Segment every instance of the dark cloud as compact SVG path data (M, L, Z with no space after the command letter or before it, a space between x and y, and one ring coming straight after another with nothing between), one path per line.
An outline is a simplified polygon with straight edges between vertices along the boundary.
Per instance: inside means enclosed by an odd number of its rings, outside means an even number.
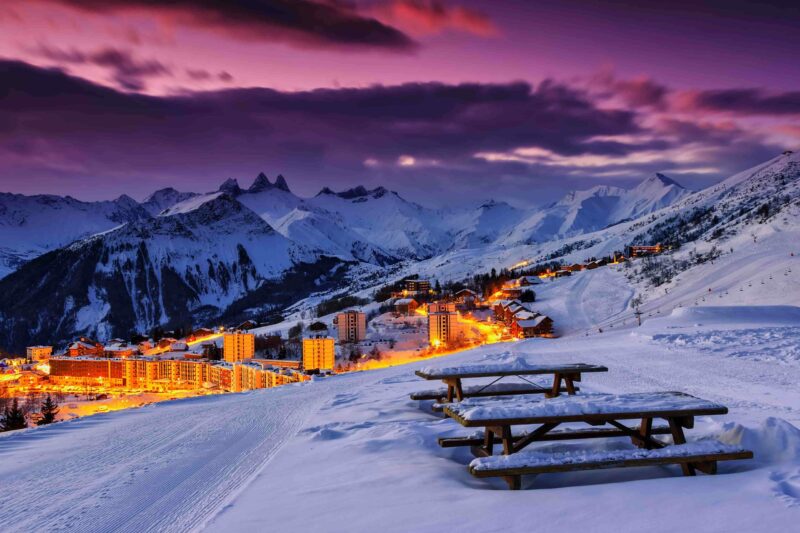
M303 46L340 46L394 50L411 50L416 46L412 39L399 30L368 16L358 13L351 3L321 0L69 0L37 0L66 5L84 11L103 14L125 11L145 12L167 19L173 24L204 28L225 33L229 37L246 40L280 41Z
M752 88L712 90L687 92L681 96L681 102L684 106L701 110L717 112L727 112L744 115L795 115L800 114L800 91L794 91L778 93L768 93L762 89Z
M589 85L598 92L600 96L605 98L616 97L620 98L633 107L649 107L661 109L666 105L666 98L671 91L666 87L647 77L642 77L630 79L620 79L611 72L602 72L589 79Z
M428 196L430 190L448 188L456 198L504 197L536 199L547 186L596 182L594 175L631 179L632 173L674 168L668 153L687 139L696 144L708 143L709 161L724 161L730 150L751 156L764 147L736 131L717 131L675 122L661 127L665 138L653 138L655 132L641 129L633 112L598 108L584 92L552 81L540 83L470 84L417 83L350 89L323 89L301 92L282 92L264 88L232 89L159 97L115 91L57 71L37 68L23 62L0 62L0 183L11 184L21 176L52 184L76 183L115 195L124 192L142 197L158 186L170 185L191 190L211 189L222 177L255 175L260 169L283 173L293 179L293 188L308 193L323 186L350 186L358 182L382 184L407 192L409 184L419 183L418 194ZM529 164L502 157L491 160L474 156L479 153L512 154L520 147L535 147L559 159L557 167L538 160ZM663 159L636 160L636 152L665 150ZM571 163L568 158L585 156L602 162L594 167Z
M35 54L62 65L79 64L89 64L109 69L112 73L112 79L121 88L132 91L143 91L146 87L145 80L149 78L168 76L172 76L172 70L157 60L138 60L134 58L132 52L109 47L91 52L83 52L76 49L64 50L47 46L41 46L33 50Z

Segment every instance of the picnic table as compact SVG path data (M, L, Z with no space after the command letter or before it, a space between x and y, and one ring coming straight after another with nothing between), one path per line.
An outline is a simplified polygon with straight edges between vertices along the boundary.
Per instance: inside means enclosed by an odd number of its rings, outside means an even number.
M476 436L439 440L443 446L469 445L477 459L470 464L470 472L477 477L499 476L505 478L511 489L520 489L521 475L574 470L657 464L680 464L684 475L695 475L696 470L710 474L716 472L717 461L752 458L752 451L708 441L687 444L683 429L694 427L694 416L719 415L729 412L725 406L679 392L656 392L625 394L592 394L577 396L564 396L546 401L532 401L524 396L490 400L469 400L444 406L444 413L466 427L483 428L482 441L476 442ZM559 454L523 451L530 444L541 441L583 439L628 436L639 449ZM656 434L671 433L673 446L652 438ZM585 423L589 428L555 429L566 423ZM514 435L512 426L539 426L532 430ZM498 442L502 444L503 456L493 456L493 445ZM667 427L653 426L654 418L667 421ZM634 427L624 424L623 420L640 420L639 425Z
M436 368L424 368L415 372L417 376L427 380L440 380L446 385L446 389L416 392L411 395L412 400L442 400L449 403L455 398L459 402L467 398L477 397L534 394L543 394L547 397L558 397L563 391L573 396L579 389L575 386L575 382L580 382L583 373L592 372L608 372L607 367L583 363L569 364L529 364L521 359L511 363L483 364ZM546 387L530 381L525 376L553 375L552 386ZM462 380L473 378L495 378L490 384L463 387ZM497 383L507 377L517 377L525 383Z

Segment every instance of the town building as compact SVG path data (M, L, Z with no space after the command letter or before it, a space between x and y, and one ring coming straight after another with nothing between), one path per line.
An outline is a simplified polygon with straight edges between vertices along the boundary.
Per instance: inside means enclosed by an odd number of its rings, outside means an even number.
M406 316L414 314L419 306L416 300L412 298L402 298L394 301L394 305L395 313Z
M338 314L335 319L335 323L337 327L338 339L340 343L353 343L363 341L366 337L366 314L362 312L353 310L349 310Z
M433 302L428 304L428 314L439 313L456 313L456 302L450 302L440 301L438 302Z
M553 337L553 321L545 315L539 315L534 318L523 320L517 320L512 323L511 328L512 335L521 338L546 337Z
M451 344L457 340L461 332L457 314L448 312L441 312L437 313L430 313L428 317L429 344L434 347Z
M81 337L80 339L72 343L67 349L67 354L71 357L103 357L104 353L104 346L101 344L91 340L85 337Z
M223 357L226 362L237 362L254 357L255 353L255 335L251 333L235 332L223 334Z
M405 280L405 290L408 294L412 294L429 293L431 290L431 285L430 281L426 280L416 279Z
M319 370L333 370L335 363L335 347L334 338L319 336L304 338L302 343L303 359L303 368L306 371Z
M628 246L625 252L625 256L630 257L640 257L659 254L663 251L662 245L660 243L653 246Z
M26 348L26 353L27 359L33 362L39 362L48 360L52 354L53 346L31 346Z

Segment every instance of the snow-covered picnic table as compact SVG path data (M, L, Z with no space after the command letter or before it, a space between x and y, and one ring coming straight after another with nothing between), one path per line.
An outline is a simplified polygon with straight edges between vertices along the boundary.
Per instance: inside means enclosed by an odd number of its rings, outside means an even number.
M444 413L466 427L483 427L482 444L475 444L475 437L445 439L444 446L470 445L474 454L479 458L470 465L470 472L480 478L493 475L505 477L511 488L519 488L521 474L528 473L671 463L680 464L685 475L694 475L696 470L714 474L717 460L752 458L752 452L740 449L733 450L710 446L687 446L673 452L641 453L634 449L621 454L626 457L606 457L601 453L588 455L579 460L573 457L543 460L539 452L526 452L514 461L493 459L493 445L499 440L503 448L503 455L517 454L532 443L539 441L585 439L604 437L630 437L633 444L646 450L660 450L668 446L664 441L654 439L652 435L669 432L675 445L682 446L686 444L683 428L693 428L695 416L720 415L729 412L725 406L680 392L650 392L625 394L588 394L577 396L563 396L543 401L520 396L490 399L469 399L444 406ZM592 427L553 431L556 427L569 423L584 423ZM511 427L539 425L535 428L514 436ZM668 428L653 427L653 419L667 420ZM619 421L640 419L639 427L631 427Z
M420 391L410 395L413 400L437 399L452 402L454 398L460 402L466 398L488 396L521 395L539 393L551 397L557 397L562 391L572 395L576 393L575 382L579 382L583 373L590 372L608 372L607 367L584 363L568 364L529 364L523 358L509 363L498 363L456 366L439 368L429 367L416 371L416 375L427 380L442 380L448 388L429 391ZM524 377L537 375L553 375L552 386L541 385L528 380ZM466 387L462 386L462 380L472 378L495 378L490 384ZM508 377L518 377L523 383L514 384L504 383L498 385L498 381Z

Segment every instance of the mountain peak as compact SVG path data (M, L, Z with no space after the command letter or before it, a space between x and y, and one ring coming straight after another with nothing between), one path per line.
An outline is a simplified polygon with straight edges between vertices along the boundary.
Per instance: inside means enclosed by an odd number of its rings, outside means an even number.
M291 192L289 188L288 184L282 174L279 174L276 179L275 182L274 186L277 188L286 192Z
M254 193L262 191L271 188L272 184L264 173L260 172L248 190L248 192Z
M236 196L242 193L242 190L239 185L237 180L233 178L229 178L218 188L219 192L224 192Z
M654 175L646 179L643 183L654 182L659 182L665 186L674 186L683 189L685 188L673 179L661 173L655 173Z

